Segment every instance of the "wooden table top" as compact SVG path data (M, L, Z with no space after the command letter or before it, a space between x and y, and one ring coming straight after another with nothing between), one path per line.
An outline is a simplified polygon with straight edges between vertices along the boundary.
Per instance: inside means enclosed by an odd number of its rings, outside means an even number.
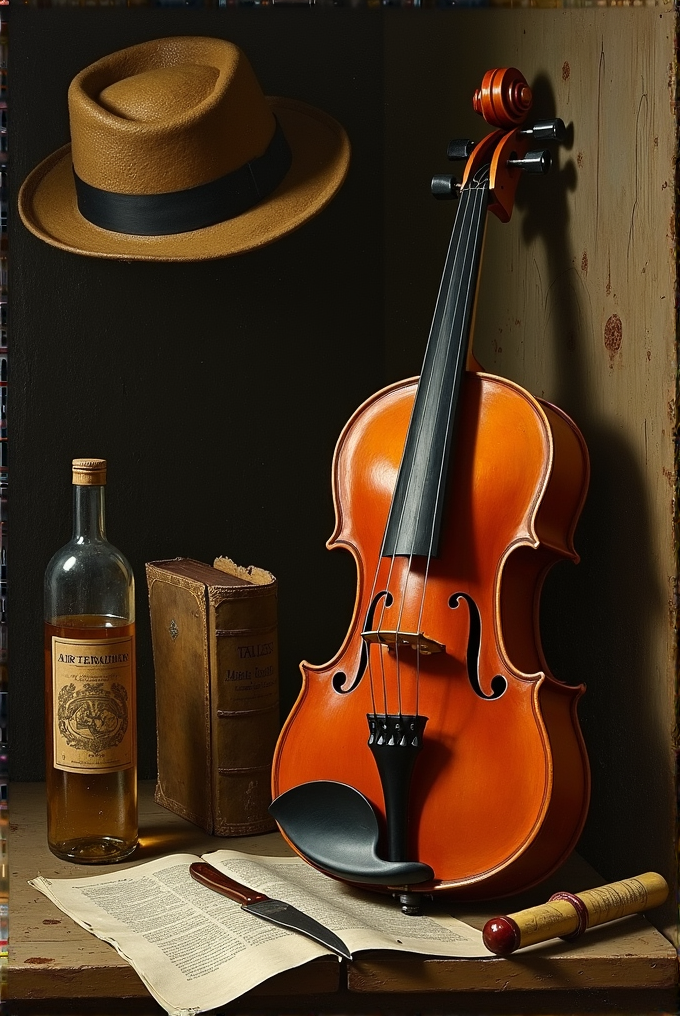
M554 941L504 959L439 959L384 952L363 953L350 964L339 964L333 957L318 959L300 969L274 977L238 1001L231 1010L283 1011L304 1001L305 1011L375 1011L376 1006L396 1011L408 1002L412 1010L416 997L434 1009L454 991L461 1011L537 1013L577 1012L576 991L589 1000L587 1011L628 1012L641 1016L649 998L649 1012L662 1012L677 983L677 960L674 946L639 915L591 931L574 943ZM140 861L176 852L202 853L223 847L255 852L288 854L290 850L276 832L258 837L214 838L153 802L153 781L140 783L140 846L133 861L120 865L86 867L59 860L46 847L44 784L13 784L10 788L10 943L8 996L18 1014L59 1011L103 1013L116 1011L113 1000L126 1001L122 1012L161 1013L134 970L107 944L80 928L27 882L39 875L55 879L118 870ZM450 908L454 915L480 928L491 915L512 912L543 901L560 889L575 891L602 884L604 880L576 854L554 876L537 889L498 904L459 904ZM599 998L604 1009L593 1008Z

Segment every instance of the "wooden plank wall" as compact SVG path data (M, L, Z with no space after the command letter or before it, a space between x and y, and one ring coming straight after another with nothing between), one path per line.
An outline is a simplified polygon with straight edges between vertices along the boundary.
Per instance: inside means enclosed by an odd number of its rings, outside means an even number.
M673 879L673 769L672 740L676 590L674 543L675 309L675 14L667 9L635 9L391 12L385 23L386 95L386 318L389 380L418 373L454 208L432 200L428 191L431 173L451 171L444 154L451 136L481 137L487 130L470 106L470 95L489 66L519 66L534 89L536 111L541 117L560 116L573 126L571 142L560 150L550 176L524 178L511 224L490 221L478 305L475 351L487 370L510 377L569 412L585 434L592 460L591 491L576 535L581 565L559 565L545 583L541 617L546 656L559 679L588 686L579 711L593 769L592 809L579 849L607 880L655 869ZM675 926L673 905L651 917L670 934Z

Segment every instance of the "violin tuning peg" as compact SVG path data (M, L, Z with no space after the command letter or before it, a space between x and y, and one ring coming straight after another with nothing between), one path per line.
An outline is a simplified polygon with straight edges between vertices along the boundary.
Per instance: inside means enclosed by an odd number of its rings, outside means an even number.
M527 152L523 158L510 157L507 161L507 165L511 167L518 168L527 172L537 174L544 174L548 172L551 166L552 160L549 150L536 150Z
M462 161L466 160L472 152L475 146L475 142L468 139L455 139L450 141L447 150L447 156L450 161Z
M431 192L433 196L439 200L454 200L458 198L461 185L452 175L434 175L431 181Z
M518 133L522 136L529 137L536 140L564 142L566 138L566 127L562 119L558 118L557 119L541 121L536 122L533 127L524 129Z

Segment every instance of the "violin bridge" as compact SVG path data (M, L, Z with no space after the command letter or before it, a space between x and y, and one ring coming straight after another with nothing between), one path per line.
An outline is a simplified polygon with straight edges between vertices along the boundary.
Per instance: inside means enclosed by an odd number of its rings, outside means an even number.
M363 639L370 644L376 643L387 646L389 651L394 651L398 648L406 647L418 651L424 655L430 655L447 651L445 645L420 633L379 629L381 630L366 631L362 632Z

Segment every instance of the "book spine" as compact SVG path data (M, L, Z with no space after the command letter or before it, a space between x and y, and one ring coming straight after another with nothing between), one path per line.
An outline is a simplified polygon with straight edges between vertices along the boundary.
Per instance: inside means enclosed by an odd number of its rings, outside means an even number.
M167 571L150 563L146 564L155 678L157 732L157 781L154 798L157 803L196 824L209 833L213 833L211 754L211 729L207 601L205 584Z
M229 589L218 587L209 589L209 632L211 667L211 688L214 831L216 835L247 835L274 830L275 824L269 813L272 757L279 730L279 691L276 580L264 585L235 586Z

